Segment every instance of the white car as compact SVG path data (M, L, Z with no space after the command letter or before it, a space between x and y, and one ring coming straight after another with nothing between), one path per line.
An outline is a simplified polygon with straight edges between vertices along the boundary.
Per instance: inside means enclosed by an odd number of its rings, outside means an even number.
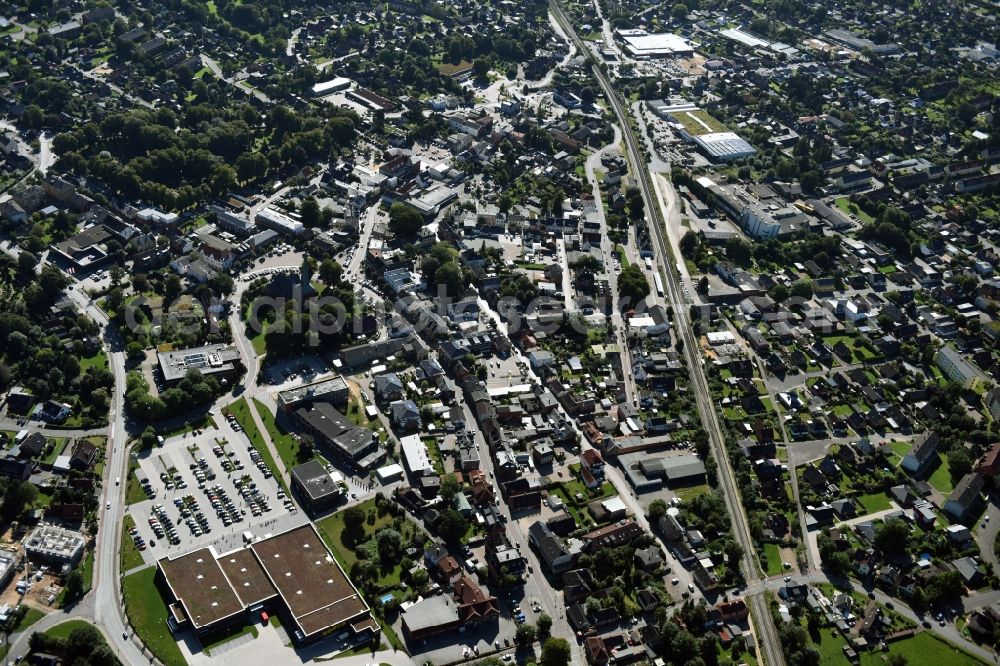
M109 500L106 504L106 509L110 510L111 504Z

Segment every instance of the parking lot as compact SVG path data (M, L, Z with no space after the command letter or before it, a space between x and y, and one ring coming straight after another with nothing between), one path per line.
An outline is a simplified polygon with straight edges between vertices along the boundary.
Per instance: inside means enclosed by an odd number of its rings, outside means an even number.
M263 527L270 533L277 522L301 522L306 519L285 494L247 438L229 423L222 423L219 429L208 429L171 438L160 447L139 458L137 475L149 499L129 506L129 512L136 525L133 537L147 564L168 554L175 554L218 542L230 548L238 546L244 530L253 532Z

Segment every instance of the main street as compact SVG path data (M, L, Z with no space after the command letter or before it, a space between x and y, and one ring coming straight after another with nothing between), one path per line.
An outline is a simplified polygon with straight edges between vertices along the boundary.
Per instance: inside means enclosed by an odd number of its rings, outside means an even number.
M755 556L755 547L725 446L725 442L701 363L698 341L693 334L686 301L680 297L681 289L677 273L668 265L665 271L665 286L675 310L675 327L681 336L702 424L708 434L712 450L717 462L719 486L731 518L734 535L743 549L743 573L749 585L761 579L761 572ZM673 256L663 238L664 221L651 184L651 179L626 109L612 83L597 64L596 59L591 57L593 64L592 71L624 132L627 160L639 186L649 218L648 228L661 262ZM751 594L746 596L752 610L755 630L767 665L777 666L785 662L767 598L764 594ZM583 41L557 1L550 0L550 9L583 53L587 53Z
M129 639L133 633L126 620L120 590L120 565L119 554L122 522L125 510L125 491L127 483L114 484L113 478L127 478L128 458L124 398L126 379L124 345L116 329L110 326L107 317L79 287L78 281L72 285L68 293L71 299L103 329L105 345L114 379L113 395L110 408L105 473L98 511L102 512L95 549L95 566L93 586L94 620L96 625L103 630L110 645L124 664L136 664L153 660L135 641Z

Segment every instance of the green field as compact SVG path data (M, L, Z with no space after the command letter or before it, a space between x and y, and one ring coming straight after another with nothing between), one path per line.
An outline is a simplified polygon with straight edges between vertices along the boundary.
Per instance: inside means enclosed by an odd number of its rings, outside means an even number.
M729 131L727 127L703 110L698 109L693 111L685 111L675 112L670 114L676 121L682 124L685 130L689 135L694 136Z
M306 461L300 459L299 442L277 424L275 416L263 403L254 398L254 405L286 469L290 471L295 466Z
M890 509L891 506L889 498L883 493L870 494L862 495L856 498L857 501L863 508L864 513L868 514Z
M90 622L79 620L67 620L45 631L44 634L47 636L64 640L76 629L88 628L93 626Z
M80 370L83 374L88 368L93 367L99 369L106 369L108 366L108 361L106 356L103 351L99 351L91 357L80 358Z
M123 578L122 589L127 614L136 633L150 651L166 666L186 666L186 662L167 625L168 609L161 594L154 581L157 567L150 567Z
M940 463L929 476L928 481L936 490L944 495L951 493L953 486L949 465L946 457L939 455Z
M63 451L70 439L61 437L59 438L54 438L54 444L51 451L41 462L44 464L52 465Z
M911 638L902 641L891 643L889 652L903 655L911 665L926 664L946 664L950 666L975 666L985 663L928 632L921 632ZM861 660L862 666L882 666L884 662L881 655L877 653L864 653Z
M26 611L23 617L17 625L11 631L25 631L34 624L44 617L46 613L38 609L29 606Z
M764 543L763 550L767 558L766 575L771 576L782 574L784 570L782 563L782 559L779 547L773 543Z
M125 572L143 565L144 561L141 553L136 546L132 537L128 534L128 530L135 526L135 522L130 515L126 515L123 520L121 549L120 552L121 570Z
M136 475L136 471L138 467L135 463L131 463L127 478L126 499L126 505L137 503L148 499L147 493L143 490Z

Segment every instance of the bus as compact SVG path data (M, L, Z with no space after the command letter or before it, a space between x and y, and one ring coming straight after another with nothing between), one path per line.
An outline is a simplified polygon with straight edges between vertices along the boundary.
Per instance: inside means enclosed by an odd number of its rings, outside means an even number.
M660 298L664 296L663 283L660 275L658 272L654 274L654 282L657 294Z
M647 271L653 271L652 260L650 257L646 257L644 261L645 262L645 266Z

